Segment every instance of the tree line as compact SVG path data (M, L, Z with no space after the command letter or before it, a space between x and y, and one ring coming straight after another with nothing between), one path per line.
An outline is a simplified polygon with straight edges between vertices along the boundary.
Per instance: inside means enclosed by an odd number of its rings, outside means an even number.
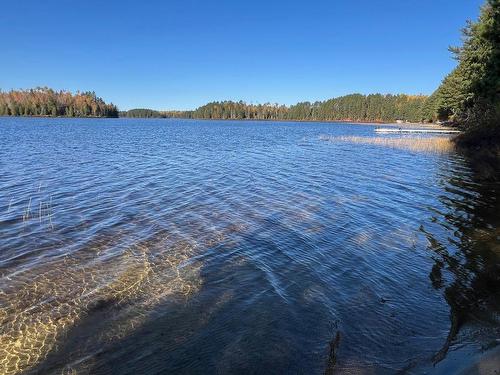
M412 96L403 94L397 95L370 94L372 95L352 94L322 101L312 102L303 102L288 106L276 104L248 104L242 101L236 102L231 101L213 102L200 107L188 113L190 117L201 119L240 119L273 120L325 121L349 121L372 122L389 122L399 120L417 122L424 120L423 111L427 97L422 95Z
M138 118L165 118L166 116L161 112L156 110L141 108L136 108L138 109L134 109L126 111L120 111L119 113L119 117Z
M119 117L130 118L192 118L192 111L182 111L178 110L164 111L160 111L151 109L143 108L136 108L138 109L133 109L125 111L119 111Z
M56 116L79 117L118 117L118 108L112 103L108 104L101 98L96 96L95 92L86 92L73 94L67 91L56 91L45 87L26 90L14 90L7 92L0 92L0 116Z
M369 95L354 94L322 101L312 102L303 102L289 106L268 103L262 104L251 104L241 101L219 101L206 104L192 111L156 111L148 109L136 109L119 113L124 117L152 117L165 118L176 117L181 118L237 120L245 119L252 120L288 120L311 121L350 121L373 122L387 122L401 120L412 122L419 122L424 120L423 110L428 97L421 95L391 95L373 94Z
M314 121L362 121L385 122L399 120L418 122L424 120L423 110L428 97L421 95L414 96L406 95L390 95L374 94L368 95L354 94L317 102L303 102L288 106L268 103L262 104L249 104L242 101L229 101L211 102L192 111L163 111L141 108L118 112L117 107L112 104L107 104L93 92L78 93L74 95L66 91L57 91L47 88L35 88L37 89L0 92L0 116L56 116L79 117L112 117L147 118L175 118L210 119L220 119L285 120Z

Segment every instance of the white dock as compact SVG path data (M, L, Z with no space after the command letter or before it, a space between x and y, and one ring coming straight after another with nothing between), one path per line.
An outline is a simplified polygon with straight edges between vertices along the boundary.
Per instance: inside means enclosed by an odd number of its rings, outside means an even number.
M377 128L376 127L375 132L380 133L423 133L446 134L456 134L461 132L459 130L447 129L425 129L391 128Z

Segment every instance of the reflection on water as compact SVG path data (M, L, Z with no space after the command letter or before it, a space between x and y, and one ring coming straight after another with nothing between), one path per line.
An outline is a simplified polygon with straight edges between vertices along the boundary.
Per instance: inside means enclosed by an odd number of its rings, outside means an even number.
M500 334L500 244L500 207L498 183L483 181L479 183L474 182L474 178L465 179L454 176L449 179L446 191L453 194L454 199L447 195L439 197L448 208L447 212L440 213L436 211L429 225L420 228L429 240L429 249L435 262L430 273L430 279L434 288L443 290L445 298L450 307L450 317L451 323L447 340L433 358L437 362L441 361L446 355L451 345L457 341L474 340L487 349L497 345ZM448 238L444 241L434 236L432 229L425 229L433 225L446 225L455 229L452 238ZM461 340L455 340L461 335ZM440 220L439 216L445 218Z
M185 373L383 373L431 371L452 350L465 346L483 350L493 347L499 335L499 279L498 184L477 183L465 160L452 151L386 147L368 142L322 141L326 133L334 139L369 139L374 127L333 124L198 122L170 120L132 120L2 119L0 127L0 244L0 373L86 374Z

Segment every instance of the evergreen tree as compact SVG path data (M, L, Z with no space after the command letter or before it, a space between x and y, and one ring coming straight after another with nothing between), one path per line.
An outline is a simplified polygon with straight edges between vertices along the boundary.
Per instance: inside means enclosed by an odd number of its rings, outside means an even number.
M500 0L488 0L482 8L478 22L469 22L463 31L464 40L462 47L450 48L458 61L458 66L443 81L440 87L431 97L424 110L426 116L443 120L450 120L457 123L467 130L479 128L500 126Z

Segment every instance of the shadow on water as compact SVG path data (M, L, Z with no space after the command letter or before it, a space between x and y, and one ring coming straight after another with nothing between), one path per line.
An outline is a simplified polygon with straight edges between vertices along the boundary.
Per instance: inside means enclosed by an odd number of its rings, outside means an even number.
M136 313L133 306L121 305L112 299L96 301L71 329L59 341L56 349L27 374L61 374L90 374L184 373L188 374L225 373L285 373L289 372L322 373L327 365L330 374L336 358L328 359L328 342L335 336L337 329L334 313L309 294L322 292L312 279L303 276L301 284L281 285L279 278L288 279L308 272L306 266L291 259L284 245L281 249L278 244L288 242L289 246L296 245L308 250L300 233L282 223L279 217L264 219L264 227L241 234L245 247L225 240L203 250L203 265L199 271L200 289L188 296L171 296L157 304L139 324L125 334L108 341L96 340L95 336L109 329L109 323L120 317L124 320ZM273 242L269 242L269 231L275 233L278 226L280 230ZM338 338L329 349L333 354L338 344Z
M141 325L126 335L110 341L103 341L96 339L99 334L109 329L108 325L113 316L120 313L120 307L115 304L116 301L98 301L60 341L56 350L52 351L39 365L24 373L34 374L116 374L157 373L161 367L161 360L168 361L171 353L168 349L174 345L182 345L183 341L189 339L189 331L183 331L187 327L171 325L171 321L176 321L175 315L182 314L189 305L186 299L183 301L172 299L167 303L162 304L162 308L168 308L170 314L169 319L154 320L150 317ZM162 357L160 361L154 361L158 357Z
M459 173L448 180L447 191L454 195L439 198L448 210L432 218L430 225L443 225L454 228L454 238L437 238L424 225L419 229L424 233L427 239L434 263L429 276L433 287L437 290L442 290L446 301L450 307L450 329L446 340L442 347L432 358L435 365L445 359L451 348L467 342L478 344L482 350L487 350L497 345L500 334L500 214L499 185L498 181L485 181L477 170L473 169L469 180Z

